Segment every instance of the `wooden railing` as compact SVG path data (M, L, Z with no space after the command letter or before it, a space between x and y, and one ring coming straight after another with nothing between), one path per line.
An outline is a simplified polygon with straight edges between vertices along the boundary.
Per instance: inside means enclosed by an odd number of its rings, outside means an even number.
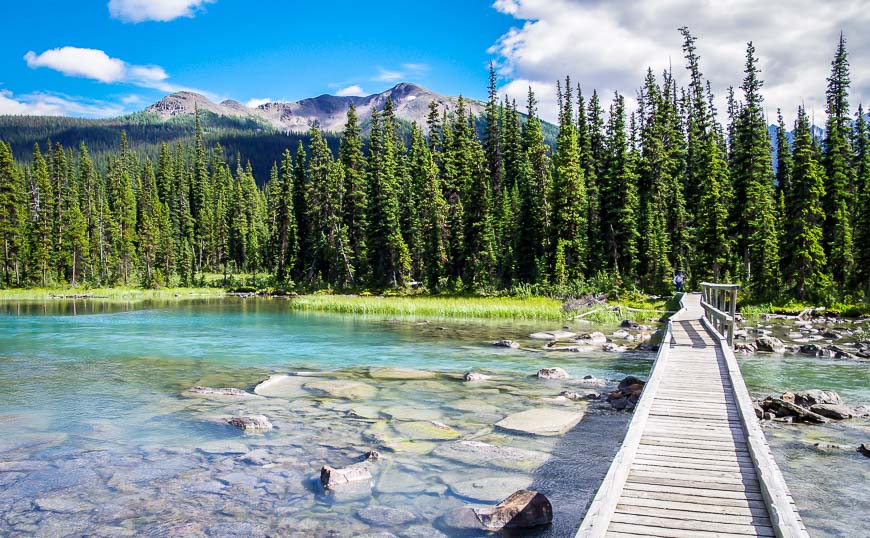
M733 346L736 313L737 295L740 285L732 284L721 284L702 282L701 287L703 296L701 304L705 312L705 317L718 333L725 336L729 345Z

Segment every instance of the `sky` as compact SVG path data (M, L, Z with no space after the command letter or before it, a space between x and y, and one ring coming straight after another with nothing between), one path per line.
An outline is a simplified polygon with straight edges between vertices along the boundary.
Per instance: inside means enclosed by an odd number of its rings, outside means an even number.
M671 65L680 81L686 81L679 26L688 26L697 37L702 73L709 78L721 109L728 85L740 86L747 42L753 40L759 56L767 108L772 117L780 106L788 122L803 103L818 124L823 121L825 82L840 31L845 33L850 54L853 108L870 94L870 4L865 0L518 0L450 0L377 3L348 0L92 0L86 2L18 0L4 6L5 19L0 37L0 113L110 117L138 110L179 89L197 91L214 100L233 99L253 106L271 101L291 101L322 94L361 95L380 92L399 82L414 82L439 93L485 99L489 62L496 64L500 92L524 104L528 86L535 89L543 118L556 118L555 81L568 75L589 94L594 87L608 100L615 90L625 94L630 105L648 67L658 74Z

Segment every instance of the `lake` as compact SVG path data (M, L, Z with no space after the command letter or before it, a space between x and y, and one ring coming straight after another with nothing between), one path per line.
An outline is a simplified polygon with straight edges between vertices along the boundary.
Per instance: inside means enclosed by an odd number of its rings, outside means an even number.
M495 348L493 340L511 338L529 348L542 346L527 337L531 332L561 328L557 324L518 322L396 320L293 312L282 300L203 299L129 305L86 301L25 302L0 304L0 535L199 536L457 536L444 522L444 515L463 504L492 504L524 486L547 494L555 509L553 526L524 536L572 536L622 439L631 415L557 397L562 391L591 392L574 381L590 374L614 384L627 375L647 376L654 355L650 353L561 353ZM867 440L866 420L819 427L777 425L766 432L806 523L814 535L849 536L868 525L867 462L856 452L821 453L806 446L812 438L852 444ZM751 392L764 395L785 389L818 388L837 390L849 404L870 403L866 363L803 358L748 358L741 360ZM586 412L585 418L565 435L549 437L517 435L492 426L511 413L541 407ZM341 467L359 462L373 448L383 455L373 466L374 483L364 495L330 495L317 486L321 466ZM193 386L253 388L272 375L305 372L279 397L222 397L192 393ZM266 433L245 434L223 422L227 416L264 414L275 427ZM533 377L539 367L564 367L574 379L543 381ZM492 377L475 383L462 382L462 374L472 370ZM612 332L616 327L584 327L580 330Z

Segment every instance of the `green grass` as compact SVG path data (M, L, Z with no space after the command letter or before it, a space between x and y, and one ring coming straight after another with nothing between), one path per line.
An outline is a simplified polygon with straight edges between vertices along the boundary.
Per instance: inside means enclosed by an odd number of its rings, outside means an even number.
M196 296L203 296L222 297L225 293L223 289L215 288L182 287L178 288L150 289L115 287L111 288L40 288L18 289L0 289L0 301L7 301L22 300L35 301L48 300L55 296L86 295L93 296L93 300L127 302L132 301L181 298Z
M294 309L306 311L318 311L347 314L402 316L411 316L425 318L477 318L543 320L561 320L566 318L561 309L562 302L554 299L537 297L524 299L505 297L450 297L428 296L392 297L337 295L305 295L293 299L290 303Z

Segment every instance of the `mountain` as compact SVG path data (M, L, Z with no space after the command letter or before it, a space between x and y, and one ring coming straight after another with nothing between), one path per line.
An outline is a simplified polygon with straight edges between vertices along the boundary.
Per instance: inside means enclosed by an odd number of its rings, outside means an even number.
M361 123L365 125L375 109L382 111L388 98L392 98L396 117L409 123L415 122L419 125L425 125L430 102L435 101L441 110L451 114L458 109L458 97L444 96L412 83L401 83L383 92L366 96L335 96L326 94L291 102L271 102L252 108L230 99L216 104L204 96L193 92L177 92L166 97L146 108L144 112L155 114L164 121L176 117L193 115L197 108L223 117L252 119L284 132L306 132L315 124L323 131L340 132L345 124L347 110L352 102L355 106ZM466 106L473 115L482 117L485 104L474 100L466 100Z

